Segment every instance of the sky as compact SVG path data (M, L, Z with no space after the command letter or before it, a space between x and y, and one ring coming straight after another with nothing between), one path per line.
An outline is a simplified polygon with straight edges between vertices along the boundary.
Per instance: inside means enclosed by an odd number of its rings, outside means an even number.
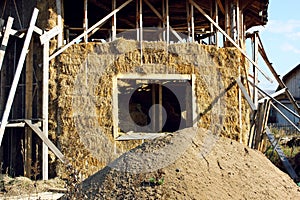
M268 22L266 26L255 27L247 32L251 32L254 30L258 30L265 50L268 57L273 66L281 78L292 69L297 66L300 62L300 27L299 0L287 0L283 1L277 0L269 0L268 17ZM260 82L259 86L266 90L271 90L276 89L278 85L276 81L262 59L261 58L258 60L258 64L273 80L273 84L266 80L262 74L259 74L259 78Z

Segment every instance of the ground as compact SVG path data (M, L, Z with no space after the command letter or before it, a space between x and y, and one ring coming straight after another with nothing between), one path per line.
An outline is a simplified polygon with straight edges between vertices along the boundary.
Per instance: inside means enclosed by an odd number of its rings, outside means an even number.
M87 179L80 183L78 182L75 187L69 187L64 199L273 199L300 199L300 188L287 174L283 172L270 162L264 154L255 150L249 148L233 140L226 138L213 135L208 131L204 129L189 128L151 141L146 142L140 146L124 154L106 167ZM16 184L18 179L14 179L14 188L6 184L7 195L13 191L24 192L24 186ZM65 187L62 181L56 179L57 185L50 184L46 187ZM35 187L31 187L31 191L35 193ZM32 185L33 181L27 184ZM29 188L25 192L29 193Z

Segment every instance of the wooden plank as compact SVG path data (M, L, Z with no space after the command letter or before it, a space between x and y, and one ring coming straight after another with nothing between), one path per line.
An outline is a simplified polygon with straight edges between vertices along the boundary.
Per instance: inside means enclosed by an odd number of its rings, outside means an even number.
M152 124L152 131L155 132L156 128L156 118L157 120L156 112L157 114L156 109L153 109L152 112L151 120ZM156 85L154 84L152 84L152 105L155 105L156 103Z
M273 82L271 78L262 70L258 64L253 61L237 43L236 45L236 43L228 34L223 31L221 27L212 20L193 0L189 0L192 5L200 12L220 31L235 47L251 62L261 73L266 79L272 83Z
M121 135L115 139L118 141L127 140L142 140L146 139L149 140L154 139L158 137L164 136L168 133L128 133Z
M54 27L50 30L47 32L46 32L40 36L40 41L42 45L49 41L50 41L50 39L54 37L60 33L61 31L61 29L57 26Z
M116 13L115 13L112 18L112 40L113 42L116 38L116 32L117 18ZM112 0L112 10L115 10L116 8L116 0Z
M258 103L263 102L265 101L263 100L270 99L271 96L273 98L274 98L284 93L285 93L286 88L284 88L270 95L270 97L269 97L267 96L263 98L259 99Z
M284 153L278 144L278 142L271 131L270 131L268 127L266 129L266 134L268 138L278 155L285 168L290 176L293 180L297 180L298 179L298 175L295 172Z
M167 28L166 33L166 42L168 43L170 42L170 38L169 34L170 32L170 28L169 13L169 0L166 0L166 30Z
M84 6L84 12L83 10L84 14L83 25L83 27L85 33L88 29L88 0L84 0L84 4L83 8ZM87 43L88 41L88 36L86 33L84 36L84 42Z
M191 3L191 24L192 32L191 30L192 34L192 42L195 42L195 32L194 17L194 7Z
M56 0L56 4L57 16L57 25L61 31L60 32L58 35L57 40L57 47L60 48L63 44L63 30L62 32L63 28L62 15L62 4L61 0Z
M253 36L252 43L252 47L253 61L256 63L258 63L258 40L257 36L258 32L255 32ZM258 72L257 68L253 65L253 81L255 85L258 85ZM255 87L253 87L253 101L256 106L258 105L258 89Z
M42 109L43 127L43 132L46 137L48 137L48 114L49 94L49 44L50 46L49 41L48 41L44 43L43 48L43 85L42 104ZM48 146L45 142L43 144L42 155L43 162L42 166L42 170L43 180L48 180Z
M27 119L31 119L32 117L32 104L33 100L32 96L33 92L33 46L33 39L30 43L30 45L28 53L26 60L26 76L25 97L25 118ZM30 128L26 128L25 131L25 139L24 137L25 145L25 161L24 166L25 164L24 171L24 175L29 178L31 177L32 154L32 131Z
M283 118L288 122L300 133L300 129L285 115L284 114L283 112L272 103L271 102L272 107L281 115L282 115Z
M45 134L36 124L32 124L30 120L24 120L26 124L27 125L34 131L49 148L64 164L66 161L64 156L60 151L48 138Z
M263 90L256 85L255 85L250 81L248 79L248 81L253 87L257 87L258 90L266 96L268 97L284 108L286 110L292 114L296 117L300 119L300 116L296 113L283 104L275 98L274 98Z
M225 10L223 5L222 4L221 0L217 0L217 3L222 13L225 15Z
M113 119L113 136L115 140L119 135L118 136L119 130L119 119L118 102L118 95L119 91L118 90L117 78L115 75L112 79L112 84L113 88L112 95L113 95L112 99L113 105L112 103Z
M258 50L265 62L275 78L275 79L278 83L281 88L287 88L285 92L290 101L293 105L293 106L299 115L300 113L300 108L293 96L288 89L283 81L282 81L277 73L268 59L268 58L265 51L264 50L263 45L260 38L258 34L257 35L259 43L259 48Z
M241 90L241 91L246 99L248 103L253 111L257 110L257 108L255 104L253 102L251 98L248 94L245 87L244 86L239 79L238 77L236 80L236 81L238 85Z
M1 70L4 58L5 53L9 38L10 34L11 34L12 26L14 19L15 18L9 17L8 18L4 34L0 48L0 72Z
M30 42L35 25L39 11L35 8L33 12L29 27L26 36L19 60L16 70L14 78L12 84L9 94L8 98L2 118L1 124L0 127L0 145L1 145L6 126L8 122L8 118L11 110L12 105L15 95L17 87L23 67L25 59Z
M128 0L125 2L120 6L116 9L100 20L86 31L78 36L70 42L54 53L50 56L49 60L51 60L60 54L68 48L74 44L87 34L89 34L89 36L95 33L99 28L105 22L116 13L118 12L127 5L134 0Z
M191 80L191 75L187 74L141 74L130 73L126 74L118 74L117 77L119 79L130 79L147 80Z

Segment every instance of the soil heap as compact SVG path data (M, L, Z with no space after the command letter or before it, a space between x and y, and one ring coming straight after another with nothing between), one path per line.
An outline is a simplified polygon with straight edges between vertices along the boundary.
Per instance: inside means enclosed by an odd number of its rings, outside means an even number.
M193 128L188 128L151 141L146 142L134 149L124 154L104 168L85 180L76 194L72 194L77 198L100 199L300 199L300 189L289 176L280 170L269 161L262 153L249 148L233 140L227 138L215 136L205 129Z

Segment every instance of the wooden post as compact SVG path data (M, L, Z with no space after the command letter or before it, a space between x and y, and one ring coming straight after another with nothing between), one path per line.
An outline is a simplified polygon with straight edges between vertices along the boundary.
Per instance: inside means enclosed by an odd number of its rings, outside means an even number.
M209 44L212 45L213 43L213 34L212 36L213 30L213 25L214 24L210 23L210 30L211 36L207 39L209 40ZM213 1L210 1L210 17L213 18Z
M237 33L236 37L237 41L236 41L238 45L240 45L241 47L240 40L241 42L240 38L241 40L240 36L241 32L240 31L240 11L239 4L239 0L236 0L236 35Z
M217 0L215 2L215 6L216 18L216 22L218 25L219 21L219 17L218 12L219 12L218 8L218 4ZM219 43L218 38L218 29L216 29L215 34L215 44L218 48Z
M230 22L229 11L229 4L228 0L225 0L225 31L227 35L230 35L230 28L231 30L230 26ZM224 47L228 46L228 43L225 36L224 38Z
M195 42L195 34L194 19L194 7L191 3L191 19L192 33L192 42Z
M58 33L57 42L57 47L60 48L63 44L63 32L64 28L63 30L62 15L62 7L61 0L56 0L57 16L57 25L60 29L61 30L59 34Z
M140 64L142 67L143 63L143 46L142 41L143 43L143 11L142 13L143 5L142 6L143 1L141 0L140 1L139 8L139 12L140 16L139 17L140 33L139 38L140 36Z
M25 118L27 119L31 119L32 117L32 101L33 101L32 97L33 91L32 93L33 81L33 41L31 41L26 61L26 72L25 101ZM24 165L25 167L24 171L24 175L29 178L31 177L31 173L32 155L32 130L29 128L25 128L25 140L24 138L25 144L25 161Z
M162 108L163 108L162 101L163 100L162 97L162 85L160 84L158 84L158 88L159 86L158 90L159 104L159 114L158 112L159 118L158 131L162 131L163 126L162 121L163 123L163 118L162 113L163 115Z
M256 64L258 61L258 44L257 33L256 31L253 35L252 42L253 60ZM253 65L253 83L256 85L258 85L258 72L257 68ZM256 106L258 105L258 91L256 87L253 87L253 101Z
M42 111L43 121L43 132L47 138L48 136L48 104L49 100L48 95L48 91L49 87L48 83L49 77L49 41L48 41L44 43L43 50L43 99L42 97L43 105ZM43 142L42 156L43 160L42 169L43 180L48 180L48 148L46 144L44 143Z
M17 87L20 77L23 67L25 59L30 42L35 25L39 11L35 8L33 12L29 27L27 31L26 37L24 43L20 56L16 71L9 94L8 98L2 118L1 124L0 127L0 145L1 145L5 129L6 126L8 122L8 118L11 110L12 105L15 95Z
M190 11L190 6L188 1L186 1L186 5L187 19L187 42L191 41L190 40L191 30L191 25L190 20L191 16Z
M113 42L116 38L116 22L117 16L116 18L116 13L115 13L112 18L112 40ZM112 10L115 10L116 8L116 0L112 0Z
M166 0L166 30L167 28L166 32L167 36L166 34L166 40L168 44L170 42L170 38L169 35L170 31L169 16L169 0Z
M88 29L88 10L87 12L88 6L88 0L84 0L84 20L83 24L84 32L86 33ZM88 35L86 34L85 33L84 38L85 43L89 42L88 41Z
M153 108L152 113L151 119L152 125L152 129L154 133L156 129L156 110L154 106L154 110ZM156 88L155 86L157 85L153 84L152 85L152 106L156 105Z
M139 0L136 0L136 29L137 39L136 37L137 41L140 41L139 36Z

